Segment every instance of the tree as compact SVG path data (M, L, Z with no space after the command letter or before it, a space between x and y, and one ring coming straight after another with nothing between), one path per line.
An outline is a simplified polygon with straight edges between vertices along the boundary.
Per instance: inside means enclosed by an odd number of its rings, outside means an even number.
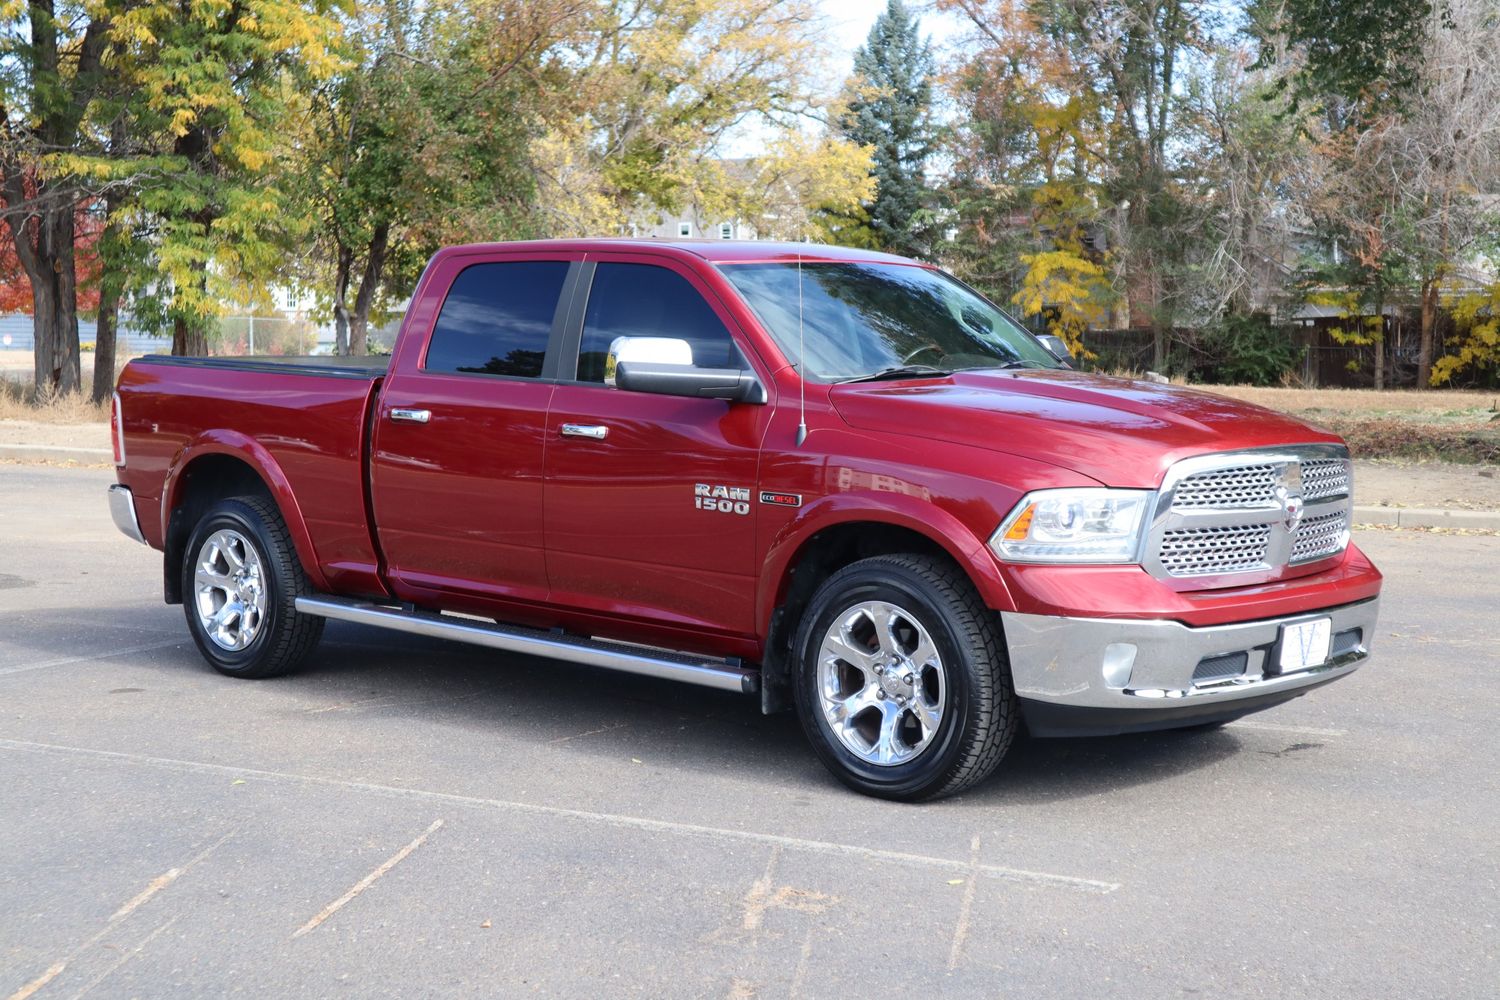
M771 146L820 112L808 81L814 81L818 23L810 0L616 0L599 4L570 41L565 80L550 96L542 134L532 148L537 173L540 224L549 235L592 235L629 232L683 206L704 200L724 180L713 163L723 156L726 139L755 128Z
M920 25L901 0L888 0L888 6L872 26L867 42L856 51L847 109L839 124L843 136L855 144L872 147L876 192L866 209L877 243L895 252L919 257L930 252L933 226L924 170L936 144L931 116L933 61L930 43L920 37Z
M54 161L59 154L77 153L82 140L84 120L91 102L111 78L104 61L118 10L113 3L58 3L54 0L33 0L0 5L0 182L10 248L29 282L35 335L34 378L38 393L73 393L81 386L77 310L78 273L75 247L79 206L90 193L76 174Z
M341 68L340 27L331 12L331 0L146 0L121 11L111 30L122 42L119 70L132 89L121 113L128 117L139 166L155 165L127 210L131 227L149 238L148 276L135 275L137 283L149 282L152 293L138 299L140 319L172 330L174 354L205 354L214 320L229 303L252 301L283 268L287 246L301 236L306 220L290 210L280 170L294 155L291 124L306 113L308 89Z
M356 40L350 67L321 86L314 99L314 127L307 133L303 193L318 221L318 254L312 270L321 282L331 279L331 300L339 352L365 353L371 313L380 300L398 299L408 292L428 254L444 242L525 237L535 231L533 209L536 188L531 155L545 85L557 84L548 54L586 11L580 0L552 0L546 3L494 0L477 4L416 4L409 0L381 0L356 6L349 16L349 36Z
M1123 289L1132 322L1152 327L1155 365L1165 363L1167 331L1193 290L1186 259L1202 220L1186 199L1180 177L1184 104L1181 93L1187 56L1208 47L1196 2L1179 0L940 0L940 7L963 15L974 27L978 47L959 77L972 102L993 112L990 133L976 135L1002 165L1013 202L1030 213L1037 237L1062 236L1044 251L1074 254L1068 271L1082 278L1084 257L1069 249L1069 232L1084 206L1088 231L1109 234L1112 283ZM1064 209L1056 222L1045 217L1054 205Z

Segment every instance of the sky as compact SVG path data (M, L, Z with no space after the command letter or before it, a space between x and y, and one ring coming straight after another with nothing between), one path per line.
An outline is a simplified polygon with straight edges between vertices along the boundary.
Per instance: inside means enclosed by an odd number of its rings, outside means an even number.
M865 42L877 17L887 6L886 0L818 0L817 5L828 20L831 28L829 58L840 80L852 70L854 51ZM927 5L918 0L909 0L908 5L920 18L922 34L932 37L937 49L942 41L961 30L961 26L956 19L923 8Z

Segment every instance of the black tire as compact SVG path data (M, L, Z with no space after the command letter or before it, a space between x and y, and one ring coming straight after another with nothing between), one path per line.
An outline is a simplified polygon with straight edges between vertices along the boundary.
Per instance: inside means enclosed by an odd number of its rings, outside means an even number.
M830 576L814 594L800 622L794 646L797 657L795 693L799 719L818 757L841 782L864 794L900 801L930 800L959 792L987 778L999 764L1020 727L1020 716L1011 681L1004 640L996 614L987 608L962 570L948 561L921 555L891 555L863 559ZM820 694L819 657L824 636L840 616L866 600L887 602L909 613L928 634L943 663L942 715L927 743L911 760L894 764L871 763L846 747L825 717Z
M262 497L244 496L224 499L211 506L195 527L186 546L181 567L183 603L190 632L204 658L219 672L232 677L258 679L282 675L299 667L320 640L325 619L296 612L295 598L312 593L283 518L274 503ZM220 531L231 531L253 549L259 564L260 611L252 638L239 649L228 648L211 636L200 615L196 573L205 543ZM219 601L219 595L209 595L209 602Z

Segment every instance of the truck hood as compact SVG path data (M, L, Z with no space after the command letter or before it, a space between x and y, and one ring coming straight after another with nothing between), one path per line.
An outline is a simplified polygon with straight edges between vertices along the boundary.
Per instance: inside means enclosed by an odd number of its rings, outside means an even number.
M1339 442L1337 436L1271 410L1220 395L1178 386L1058 370L964 371L938 380L842 384L829 391L832 404L847 424L860 429L970 445L1067 468L1113 487L1156 488L1169 466L1185 457L1211 452L1315 442Z

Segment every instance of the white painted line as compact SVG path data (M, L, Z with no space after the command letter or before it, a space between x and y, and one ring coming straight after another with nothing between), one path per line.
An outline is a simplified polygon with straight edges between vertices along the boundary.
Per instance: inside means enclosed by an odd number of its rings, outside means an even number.
M435 832L444 825L440 817L432 823L424 832L327 906L293 933L293 938L300 937L316 928L416 850Z
M25 1000L54 979L64 971L68 963L109 934L132 913L156 894L206 857L231 837L234 831L230 831L179 868L174 868L151 882L143 891L119 908L100 931L78 946L50 967L40 976L11 995L7 1000Z
M961 953L963 944L968 932L972 906L976 889L978 862L980 846L980 837L976 833L971 840L971 868L973 872L967 880L948 960L948 971L953 971L957 966Z
M148 935L133 948L126 952L74 995L70 1000L80 1000L96 986L128 961L137 955L153 940L169 928L177 921L178 917L173 917Z
M1228 728L1239 728L1271 732L1279 732L1294 735L1317 736L1332 738L1342 737L1348 734L1346 730L1273 724L1254 721L1238 720L1228 724Z
M190 638L182 637L171 641L163 641L144 645L114 649L96 654L63 658L6 667L0 667L0 677L36 670L113 658L168 648L178 647L190 642Z
M779 845L795 850L884 862L892 861L965 873L975 871L984 876L1034 886L1069 889L1092 894L1109 894L1121 888L1120 883L993 865L973 866L967 861L743 830L712 827L639 817L353 781L341 779L189 761L138 754L5 739L0 739L0 750L41 753L119 761L195 773L295 782L309 785L350 789L377 795L576 820L615 827L727 841Z

